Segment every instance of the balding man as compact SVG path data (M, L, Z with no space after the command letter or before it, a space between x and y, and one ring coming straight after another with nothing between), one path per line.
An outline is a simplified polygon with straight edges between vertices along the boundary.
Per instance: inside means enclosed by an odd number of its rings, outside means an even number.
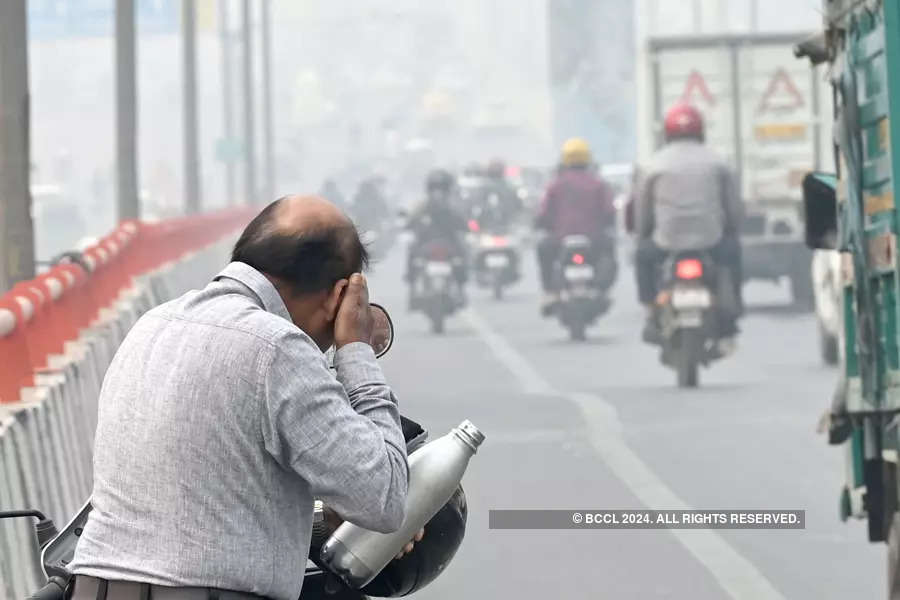
M405 444L395 400L369 345L372 327L364 269L368 258L352 223L334 206L319 198L287 197L270 204L248 225L234 248L232 261L209 285L151 310L138 321L119 348L106 375L101 393L94 461L93 510L81 536L71 568L76 575L73 597L79 600L224 599L259 597L296 600L300 593L311 534L314 497L321 499L343 518L369 529L385 532L396 530L403 520L408 478ZM322 352L336 345L333 372Z

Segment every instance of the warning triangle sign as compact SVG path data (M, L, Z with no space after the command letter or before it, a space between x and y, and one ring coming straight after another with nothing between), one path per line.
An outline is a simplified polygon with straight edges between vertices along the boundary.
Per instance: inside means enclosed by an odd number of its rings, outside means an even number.
M697 71L693 69L689 75L686 82L684 91L680 99L682 103L696 105L695 98L697 95L704 100L707 105L715 105L715 99L709 89L703 76Z
M757 110L757 114L761 114L766 112L784 110L790 110L802 107L805 103L805 99L784 68L779 68L772 77L766 90L762 96Z

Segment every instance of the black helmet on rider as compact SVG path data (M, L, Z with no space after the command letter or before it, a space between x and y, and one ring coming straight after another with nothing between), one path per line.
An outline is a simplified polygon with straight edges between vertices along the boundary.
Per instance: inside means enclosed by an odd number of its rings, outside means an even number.
M449 171L442 169L434 169L428 175L426 181L426 191L429 202L447 202L449 199L455 187L456 183L455 177Z

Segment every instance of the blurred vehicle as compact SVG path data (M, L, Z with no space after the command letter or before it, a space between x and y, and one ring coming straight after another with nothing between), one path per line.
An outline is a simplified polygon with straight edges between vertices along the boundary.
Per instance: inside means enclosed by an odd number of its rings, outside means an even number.
M465 304L464 290L457 274L466 260L453 245L444 240L437 239L419 245L411 258L412 272L410 283L410 309L424 313L430 320L432 332L436 334L445 333L445 320Z
M463 213L468 215L472 212L473 206L480 204L483 200L483 196L486 185L486 178L479 172L474 173L470 171L464 173L457 178L457 192L453 201L456 209Z
M843 286L841 282L841 260L839 252L826 250L815 250L813 254L812 267L812 276L815 299L816 317L819 340L819 347L822 360L829 365L838 365L843 351L841 341L843 337L842 299L843 293Z
M615 254L586 235L569 235L561 240L558 253L553 263L551 274L554 289L558 290L559 296L557 301L545 309L545 314L556 316L568 331L573 341L584 341L586 337L586 329L610 309L612 303L608 293L615 279L617 270Z
M35 259L38 264L48 264L59 254L73 249L81 238L88 234L88 224L79 205L71 199L60 185L44 184L31 186L32 206L32 214L35 243Z
M611 304L609 291L617 276L615 236L615 210L611 185L595 175L590 145L582 138L570 138L562 145L558 174L548 187L534 223L535 229L547 234L537 243L537 256L544 296L541 305L542 316L556 315L568 330L573 340L584 340L587 327L608 310Z
M804 246L801 213L801 179L809 169L818 169L831 144L827 121L820 106L821 99L831 97L824 76L791 58L790 49L804 34L731 34L707 39L681 38L650 38L648 48L654 69L647 71L648 107L657 107L655 114L643 115L650 148L659 147L663 109L678 102L691 104L701 111L707 124L707 144L721 155L728 158L738 174L745 210L742 231L744 280L789 278L793 305L808 310L813 309L813 289L810 273L811 252Z
M501 162L495 160L484 170L484 174L467 177L461 191L464 196L470 234L469 238L472 251L472 261L476 282L479 286L492 290L495 299L502 299L505 288L517 282L520 277L520 226L523 204L520 196L506 178L507 169Z
M468 230L465 218L453 205L452 200L457 196L456 179L450 172L443 169L432 169L425 181L426 200L409 218L407 226L416 236L408 249L406 280L409 284L409 310L424 312L430 319L434 333L443 333L445 318L466 304L464 285L469 275L464 237Z
M684 254L702 255L708 282L728 281L729 285L717 296L715 310L717 327L713 341L723 346L734 347L733 337L738 333L737 320L743 312L740 249L740 221L742 213L735 175L719 155L705 144L705 125L701 114L692 105L680 103L668 109L664 123L665 145L655 154L644 175L645 180L635 198L635 230L637 234L635 261L639 300L645 307L644 340L653 342L661 337L658 305L659 291L659 274L668 259Z
M89 248L96 245L101 240L94 236L88 236L80 239L72 249L57 254L50 262L49 266L55 266L61 264L76 264L82 268L86 274L92 270L91 266L84 256L85 251Z
M495 299L500 300L503 296L506 288L518 281L520 277L519 265L520 261L519 243L516 235L508 229L504 230L495 229L490 231L482 231L476 220L469 221L474 235L472 259L475 281L481 287L491 290Z
M345 212L349 212L350 207L334 178L328 178L324 180L320 189L318 195L327 200Z
M507 178L514 187L518 196L522 202L526 211L531 214L535 214L537 212L543 192L549 181L548 174L548 170L535 167L509 167L507 171Z
M697 387L699 383L699 366L708 366L713 361L725 355L720 344L720 328L719 299L716 291L730 287L731 283L723 284L720 279L727 276L727 270L719 267L707 252L674 252L663 264L662 279L656 301L657 318L660 338L656 340L661 348L660 359L663 364L675 369L678 387Z
M387 202L383 185L384 179L375 176L366 178L361 181L353 198L353 202L349 209L350 214L360 234L361 240L375 257L384 256L392 246L395 238L394 220Z
M898 464L900 453L900 397L897 393L897 375L900 371L897 284L900 274L897 258L898 212L895 199L900 197L900 187L895 152L900 146L900 109L895 101L900 94L900 54L893 50L900 41L900 17L896 3L822 2L825 31L796 45L794 53L828 69L836 118L834 136L839 175L811 172L802 179L807 244L815 250L840 251L845 300L851 304L841 311L846 345L842 373L828 408L819 423L830 444L844 446L847 477L839 496L840 518L845 521L853 517L867 520L869 541L886 542L888 597L900 598L900 494Z

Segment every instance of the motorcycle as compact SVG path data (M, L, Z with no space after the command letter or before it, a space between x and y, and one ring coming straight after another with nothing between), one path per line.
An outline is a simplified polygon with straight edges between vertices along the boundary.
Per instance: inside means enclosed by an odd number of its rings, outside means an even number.
M462 542L467 518L467 506L464 492L461 484L449 501L426 525L426 530L435 535L426 535L410 553L388 565L375 579L360 590L351 588L321 563L318 553L335 528L326 524L323 507L318 502L315 510L313 532L299 600L365 600L370 597L398 597L419 590L436 578L444 568L433 568L434 557L439 556L444 560L452 559ZM9 511L0 512L0 518L32 517L38 519L35 528L41 565L46 581L40 589L30 596L29 600L64 600L67 588L73 576L66 566L73 560L77 543L93 507L89 500L71 521L59 533L52 521L36 510ZM416 423L403 418L404 433L407 437L407 450L409 454L426 442L428 433ZM412 429L413 435L409 437L407 429Z
M696 387L699 383L699 367L709 365L712 361L724 357L719 346L721 313L718 290L729 290L728 274L726 270L718 268L706 253L681 253L670 257L663 264L663 282L656 300L657 321L660 334L661 362L676 370L678 387Z
M337 526L325 517L325 507L318 501L315 506L309 556L305 568L303 584L299 600L365 600L370 597L397 597L407 595L424 587L436 578L455 554L463 540L467 518L467 504L463 488L460 484L450 499L425 525L427 533L411 552L393 561L361 589L354 589L328 570L320 558L320 551ZM22 550L22 557L33 552L46 580L42 587L30 596L29 600L64 600L73 575L67 568L74 557L76 546L93 508L89 499L70 522L59 532L52 520L37 510L0 511L0 519L23 518L36 519L33 539L27 541L31 547ZM372 304L377 329L373 333L372 344L379 358L392 347L394 333L392 321L384 307ZM401 425L409 455L427 442L428 432L417 423L401 415Z
M520 276L518 267L519 261L519 253L518 246L513 236L506 234L495 234L481 231L476 222L469 223L475 237L474 242L473 268L476 282L480 287L490 289L495 299L501 300L504 294L505 288L517 282Z
M415 311L422 311L430 320L433 333L440 334L445 331L445 319L464 305L463 289L457 275L464 265L464 258L454 249L450 243L442 240L436 240L424 244L412 259L413 275L410 284L410 308Z
M574 235L562 239L558 256L554 264L553 273L556 288L560 293L559 301L549 309L549 314L555 314L569 331L572 340L581 341L586 340L586 330L595 320L608 311L612 303L608 290L615 281L617 270L616 258L612 250L603 251L603 244L594 244L588 236Z
M520 253L518 236L514 235L515 222L519 215L502 206L500 195L495 191L481 190L469 199L469 219L468 223L470 243L473 249L473 265L476 282L482 288L490 289L497 300L502 299L505 288L519 281L519 257Z

